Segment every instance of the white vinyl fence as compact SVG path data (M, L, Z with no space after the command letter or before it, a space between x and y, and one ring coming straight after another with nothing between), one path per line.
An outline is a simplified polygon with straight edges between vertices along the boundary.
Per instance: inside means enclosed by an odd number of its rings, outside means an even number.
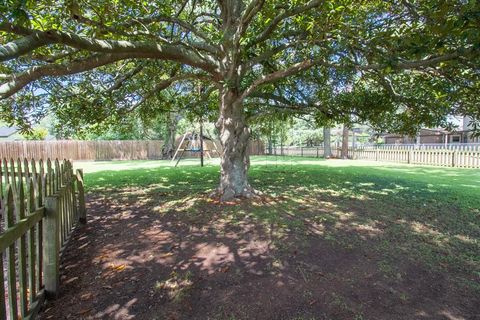
M480 168L480 144L470 144L468 145L416 145L376 146L353 148L348 148L348 157L352 159L393 162L401 163L438 166L468 168ZM322 146L314 147L285 146L272 148L271 151L267 149L265 154L276 155L310 157L324 157L324 150ZM341 148L332 148L332 153L334 157L340 157L341 153Z

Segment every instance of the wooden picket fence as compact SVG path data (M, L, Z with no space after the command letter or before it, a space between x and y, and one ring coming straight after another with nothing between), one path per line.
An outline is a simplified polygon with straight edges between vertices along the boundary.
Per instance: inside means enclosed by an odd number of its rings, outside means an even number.
M419 150L442 149L462 151L480 151L480 143L458 143L440 144L393 144L375 145L371 146L361 147L363 149L371 149L394 150L410 150L412 149Z
M475 145L470 146L456 146L447 148L443 148L423 146L416 149L412 148L401 148L395 149L390 146L380 147L348 148L348 157L353 159L391 162L424 165L466 168L480 168L480 149ZM280 148L278 147L271 150L266 149L266 154L290 156L311 157L324 157L324 152L323 147L312 147L286 146ZM341 148L332 148L332 153L334 157L341 157Z
M480 168L480 150L462 149L441 149L437 148L427 149L375 149L360 149L352 150L351 154L354 159L381 161L403 163L422 165L427 165L448 167L471 168Z
M3 159L0 164L0 212L3 220L0 226L0 246L1 250L0 261L0 319L34 319L46 298L57 296L59 283L59 264L62 249L67 242L76 225L86 223L86 216L83 174L81 170L74 171L72 163L66 160L45 161Z

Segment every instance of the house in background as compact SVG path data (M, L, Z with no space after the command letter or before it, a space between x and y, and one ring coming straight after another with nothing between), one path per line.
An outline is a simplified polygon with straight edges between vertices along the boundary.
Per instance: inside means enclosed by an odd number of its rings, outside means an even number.
M15 127L1 126L0 127L0 141L11 141L21 139L21 136L18 134L19 130L19 129Z
M441 144L480 143L480 137L473 137L473 129L471 123L471 119L468 117L463 117L461 118L457 118L459 130L452 131L448 131L442 128L435 128L429 129L425 128L420 130L417 136L413 137L399 134L387 134L383 136L385 143L389 145L400 144Z
M455 133L450 132L440 128L436 128L434 129L421 129L418 135L413 137L405 135L395 134L388 134L383 136L386 144L436 144L455 143L459 143L463 141L461 134Z

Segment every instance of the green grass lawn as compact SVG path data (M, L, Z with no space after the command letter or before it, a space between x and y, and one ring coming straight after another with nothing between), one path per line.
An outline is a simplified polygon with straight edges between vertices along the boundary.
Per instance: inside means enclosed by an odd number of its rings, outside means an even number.
M272 222L285 223L287 228L294 227L307 216L319 221L339 222L346 228L364 228L372 230L372 237L381 230L383 240L379 248L387 253L391 250L401 250L415 257L419 255L433 267L437 268L447 264L450 268L472 271L480 277L480 170L475 170L404 165L363 161L324 160L293 157L257 157L252 158L249 180L254 187L270 196L282 196L283 201L267 210L262 207L252 207L248 213L242 205L225 209L224 215L252 214L263 223ZM146 192L160 193L174 204L193 197L198 193L209 193L217 186L219 172L218 163L211 161L203 168L199 167L198 160L183 160L177 169L168 161L121 161L77 163L86 173L85 182L89 192L111 190L140 189ZM319 205L333 208L328 213L317 215L308 211ZM278 206L293 215L294 219L288 219L276 211ZM325 237L336 238L335 230L330 230ZM466 277L465 282L475 285L475 281L469 281ZM350 238L342 241L354 241ZM298 211L298 206L305 210Z
M222 205L214 202L208 196L218 183L219 170L218 163L213 160L201 169L197 160L185 160L176 168L167 161L143 161L77 162L75 166L84 168L88 193L93 197L111 197L121 201L140 202L150 209L150 214L165 217L171 215L189 225L206 225L214 220L233 226L241 227L247 219L261 226L273 245L272 261L282 261L291 256L292 250L297 254L311 255L319 238L341 251L362 253L365 257L372 257L369 266L373 274L388 282L398 300L406 305L429 294L415 291L407 286L408 281L432 281L451 294L448 299L458 310L455 299L459 301L466 297L466 310L476 303L480 292L480 170L428 167L360 161L253 156L249 176L251 184L266 195L260 200L249 200ZM341 291L334 288L328 301L347 312L345 318L360 317L368 312ZM358 287L356 276L338 275L342 282ZM438 306L432 306L431 310L441 311Z

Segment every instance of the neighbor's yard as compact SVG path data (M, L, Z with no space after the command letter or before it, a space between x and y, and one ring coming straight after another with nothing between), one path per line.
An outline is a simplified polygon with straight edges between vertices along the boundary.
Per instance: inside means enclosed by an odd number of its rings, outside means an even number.
M480 170L422 167L355 161L253 157L250 182L265 194L263 198L223 204L209 198L209 194L217 184L219 168L214 164L200 169L197 161L184 161L175 169L168 162L148 161L76 163L84 169L88 195L89 222L84 232L77 232L66 253L63 268L62 288L64 292L43 314L43 318L179 319L480 319Z

